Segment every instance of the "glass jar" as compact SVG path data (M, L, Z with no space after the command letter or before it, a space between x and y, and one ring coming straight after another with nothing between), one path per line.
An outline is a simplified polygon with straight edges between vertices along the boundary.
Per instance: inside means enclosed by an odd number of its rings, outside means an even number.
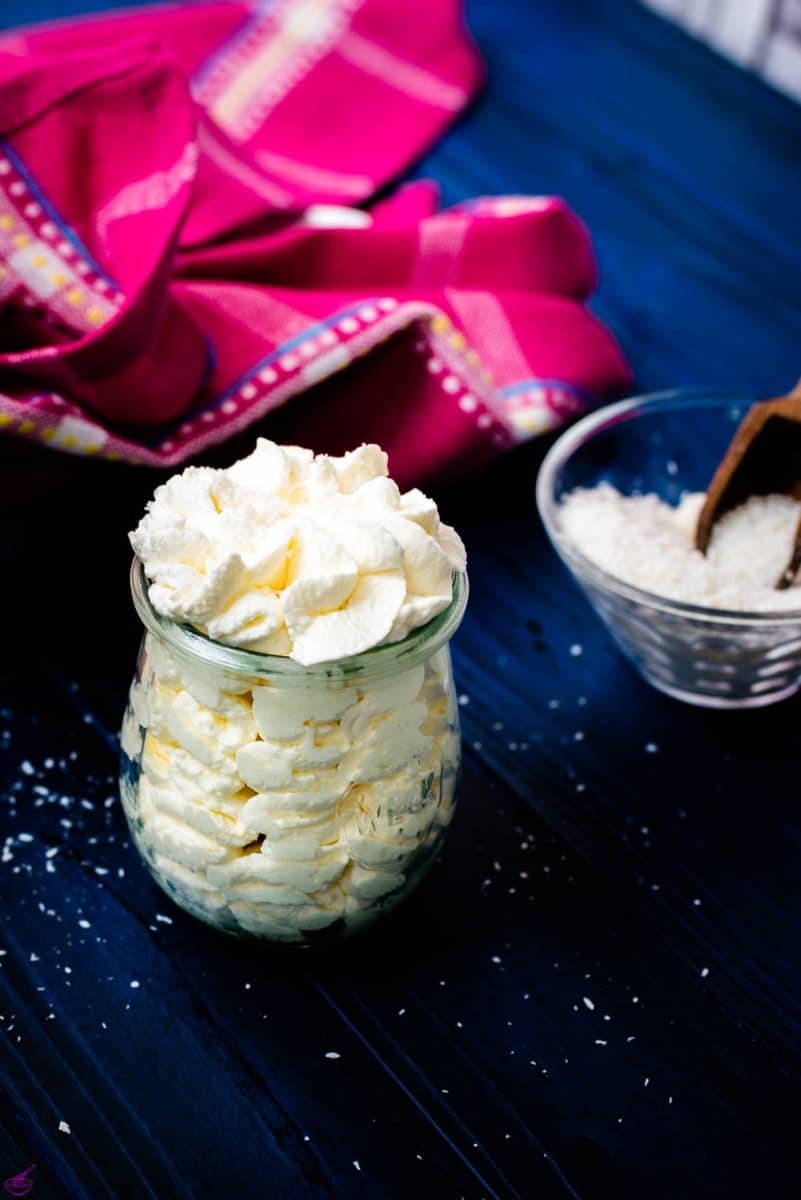
M155 880L184 909L221 930L291 943L310 943L351 934L393 907L416 886L434 859L453 813L460 756L458 708L452 679L449 640L460 624L467 598L467 576L454 574L452 602L444 612L400 641L340 661L305 667L292 660L228 647L160 616L150 603L142 564L134 559L131 576L133 600L146 629L122 727L121 798L132 837Z

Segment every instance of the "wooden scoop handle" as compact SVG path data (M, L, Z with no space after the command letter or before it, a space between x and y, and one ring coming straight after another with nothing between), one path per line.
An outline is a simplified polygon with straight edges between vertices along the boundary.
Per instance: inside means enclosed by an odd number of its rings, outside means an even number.
M732 505L725 503L734 478L767 422L774 418L781 418L801 424L801 379L792 391L786 396L755 403L750 408L738 427L712 479L696 526L695 545L702 553L706 553L714 525L719 518Z

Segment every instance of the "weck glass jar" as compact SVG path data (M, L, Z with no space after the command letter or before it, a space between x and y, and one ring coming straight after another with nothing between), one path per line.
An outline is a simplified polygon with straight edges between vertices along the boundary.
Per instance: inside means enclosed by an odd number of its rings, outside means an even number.
M292 660L228 647L159 615L150 604L142 563L134 559L131 576L132 596L145 630L122 728L121 798L132 837L153 877L177 904L205 922L232 933L300 944L350 935L393 907L415 887L433 861L453 814L460 759L459 723L448 642L460 624L467 600L467 575L455 572L450 607L402 640L341 661L305 667Z

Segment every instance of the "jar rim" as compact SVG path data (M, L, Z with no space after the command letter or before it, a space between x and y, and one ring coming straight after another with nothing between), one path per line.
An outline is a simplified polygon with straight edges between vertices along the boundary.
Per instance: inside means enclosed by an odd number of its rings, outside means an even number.
M188 625L178 623L158 613L150 602L147 579L142 561L134 555L130 573L130 585L134 606L145 628L166 643L172 652L187 662L198 663L239 675L280 681L284 684L326 683L336 679L373 678L418 665L447 643L459 627L467 604L469 586L466 572L454 571L452 577L452 598L450 604L440 613L396 642L381 644L359 654L306 666L287 656L272 655L230 646L214 640Z

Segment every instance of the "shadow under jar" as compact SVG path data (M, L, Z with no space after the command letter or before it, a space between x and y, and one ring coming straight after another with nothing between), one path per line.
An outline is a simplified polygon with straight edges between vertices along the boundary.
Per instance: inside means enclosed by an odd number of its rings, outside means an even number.
M122 728L121 798L132 837L153 877L177 904L208 924L232 933L300 945L345 936L362 929L409 894L431 865L453 814L460 757L458 707L453 684L449 641L461 622L467 599L467 576L454 574L452 602L444 612L400 641L339 661L305 667L292 660L230 648L158 615L150 603L142 564L134 559L131 577L133 599L145 630Z

